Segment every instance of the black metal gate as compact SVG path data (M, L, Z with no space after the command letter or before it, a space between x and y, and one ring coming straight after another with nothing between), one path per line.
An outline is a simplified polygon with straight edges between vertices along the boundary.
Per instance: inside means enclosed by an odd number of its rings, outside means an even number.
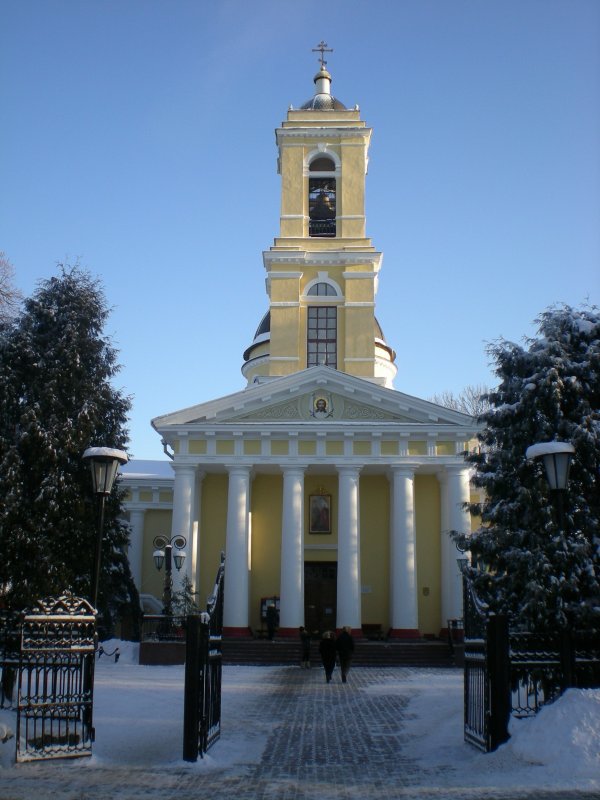
M491 614L487 606L480 601L467 577L463 577L464 617L465 638L464 645L464 739L485 752L493 751L509 738L508 725L511 715L517 718L533 716L546 704L555 700L569 687L592 688L600 685L600 634L593 632L576 632L569 630L536 633L510 630L507 617Z
M464 613L464 737L466 741L485 752L493 750L508 739L508 719L510 715L510 679L508 671L508 622L506 617L490 615L487 606L479 600L469 582L463 577Z
M221 649L222 635L225 557L222 553L213 592L208 600L206 613L187 616L184 710L183 760L197 762L198 754L202 757L220 736L221 705L222 655Z
M17 762L91 755L92 743L94 739L93 718L93 691L96 641L96 612L86 599L66 594L58 598L52 597L40 601L22 617L17 685L18 689L17 724Z

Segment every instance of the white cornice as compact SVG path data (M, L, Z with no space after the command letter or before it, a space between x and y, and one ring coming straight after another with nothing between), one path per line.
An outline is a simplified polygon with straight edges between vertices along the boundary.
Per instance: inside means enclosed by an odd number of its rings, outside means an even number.
M325 125L317 127L276 128L275 131L277 144L283 146L294 146L287 142L280 142L280 140L303 138L326 140L330 148L336 142L331 140L354 138L361 137L369 142L372 134L372 128L359 126L353 127L348 126L340 127ZM365 143L356 143L357 146L365 147Z
M337 250L333 251L280 251L271 250L262 252L265 269L270 270L272 264L302 264L306 266L336 265L345 266L373 264L374 269L379 269L383 253L375 251L354 251L350 252Z

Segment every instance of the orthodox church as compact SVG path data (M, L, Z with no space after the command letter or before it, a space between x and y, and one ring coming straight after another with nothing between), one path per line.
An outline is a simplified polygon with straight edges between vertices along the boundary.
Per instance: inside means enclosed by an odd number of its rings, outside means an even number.
M265 603L274 598L279 610L279 635L297 636L299 625L318 632L349 625L358 636L364 626L377 626L397 639L440 635L450 619L462 617L462 596L456 549L448 530L471 531L471 518L462 505L470 499L469 468L462 457L478 431L474 418L394 390L395 352L386 340L374 312L382 255L366 235L365 188L371 132L356 107L348 108L331 94L331 77L322 53L313 96L299 108L291 107L276 134L281 191L280 229L272 247L263 253L268 307L243 355L242 372L247 384L241 391L152 419L170 462L131 462L122 476L131 528L130 564L147 609L161 610L162 577L153 565L153 539L160 534L186 538L186 558L182 569L198 592L201 607L211 591L221 551L226 553L224 635L247 636L264 624Z

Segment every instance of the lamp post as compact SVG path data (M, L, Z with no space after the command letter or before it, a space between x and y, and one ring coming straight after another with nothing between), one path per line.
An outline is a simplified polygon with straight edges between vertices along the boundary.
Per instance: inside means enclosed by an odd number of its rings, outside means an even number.
M97 608L97 603L103 539L105 499L111 493L116 476L118 467L128 462L128 456L124 451L103 447L92 447L85 450L82 459L90 464L94 491L99 500L100 510L94 563L92 575L91 600L93 607Z
M549 486L555 497L558 513L558 519L561 530L565 531L564 494L567 486L572 458L575 449L572 444L565 442L551 441L553 442L538 443L526 448L526 458L532 460L541 456L543 461Z
M172 616L172 565L174 561L177 571L180 571L187 555L183 551L187 543L186 538L180 535L176 535L170 539L162 534L154 538L153 544L155 548L153 556L156 568L160 571L163 565L165 566L165 577L163 591L163 614L167 616Z

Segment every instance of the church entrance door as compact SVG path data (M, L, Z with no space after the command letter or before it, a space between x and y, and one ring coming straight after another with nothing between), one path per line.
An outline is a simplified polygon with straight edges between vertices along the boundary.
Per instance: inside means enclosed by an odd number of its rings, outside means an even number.
M327 630L335 630L336 622L337 568L337 562L305 562L304 570L305 618L305 627L312 633L316 632L320 634Z

